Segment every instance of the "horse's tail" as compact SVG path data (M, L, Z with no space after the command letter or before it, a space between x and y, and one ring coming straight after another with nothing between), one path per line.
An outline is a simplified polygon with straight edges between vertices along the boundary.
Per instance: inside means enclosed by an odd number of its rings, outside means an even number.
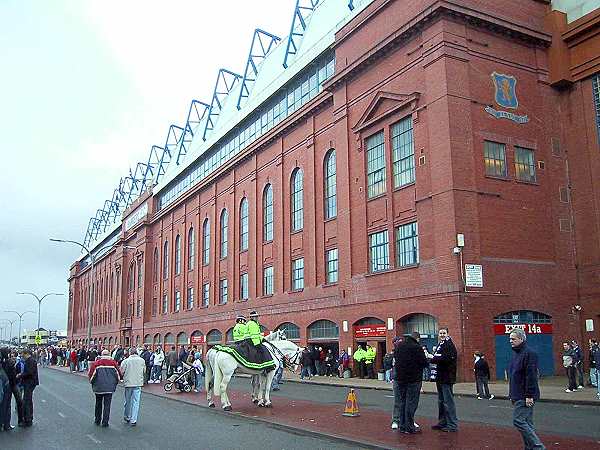
M215 396L221 396L221 383L223 378L223 374L217 359L219 355L217 352L214 356L214 366L212 367L214 376L213 385L213 392Z
M206 392L209 392L213 385L214 381L214 373L211 362L211 358L212 354L211 355L210 349L207 353L205 371L205 386Z

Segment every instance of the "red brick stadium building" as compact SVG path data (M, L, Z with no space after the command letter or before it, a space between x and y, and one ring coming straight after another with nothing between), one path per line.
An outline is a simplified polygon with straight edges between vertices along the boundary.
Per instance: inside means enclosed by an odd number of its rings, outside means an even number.
M564 339L597 337L600 324L600 164L598 135L600 123L600 10L571 18L544 0L370 0L349 2L325 0L312 7L295 53L283 39L265 54L250 95L241 81L208 107L185 155L180 164L171 163L162 179L143 190L118 219L93 240L95 267L84 257L71 267L68 330L71 343L86 343L90 290L93 286L92 339L105 345L198 343L204 347L230 340L236 314L257 310L266 329L285 328L290 338L327 347L354 350L359 342L375 341L380 361L395 335L417 330L430 346L440 326L447 326L459 350L460 377L470 378L473 351L485 351L497 377L502 377L510 354L506 333L513 325L524 326L539 353L542 374L560 372L559 349Z

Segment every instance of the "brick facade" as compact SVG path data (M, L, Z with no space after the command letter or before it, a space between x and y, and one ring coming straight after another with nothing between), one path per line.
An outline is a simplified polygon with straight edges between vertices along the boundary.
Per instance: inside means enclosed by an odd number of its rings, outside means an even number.
M557 38L547 2L530 0L476 1L376 1L335 35L336 71L319 95L242 152L234 160L163 210L157 210L157 199L151 193L137 200L124 217L146 202L150 208L146 218L122 234L118 245L96 263L93 337L108 343L151 341L155 335L219 331L225 336L237 314L257 310L268 330L290 321L299 327L301 344L308 343L308 327L318 320L327 319L339 325L339 348L356 347L352 326L367 317L379 319L387 328L384 348L390 349L392 337L405 332L403 321L415 314L433 315L439 326L448 326L460 353L460 378L471 378L473 351L484 351L494 366L494 317L511 311L532 310L552 316L555 369L560 369L558 350L563 339L597 336L599 332L585 333L583 320L592 317L598 327L598 221L598 157L591 81L586 78L565 91L563 82L555 82L553 68ZM405 118L412 118L415 181L394 189L392 126ZM87 335L86 305L91 269L73 265L70 279L69 340L80 343ZM493 72L515 76L518 107L511 112L529 117L527 124L494 117L484 109L496 105ZM386 170L385 193L369 199L367 192L367 138L383 131ZM395 227L414 222L418 222L419 263L398 268ZM330 150L335 148L337 216L324 219L324 160ZM390 269L371 274L369 259L369 234L388 230ZM506 144L506 177L488 177L484 161L485 140ZM298 167L303 175L303 230L291 232L291 176ZM515 171L515 147L533 150L536 179L532 183L518 180ZM274 239L263 243L263 192L267 184L272 185L274 204ZM484 288L465 288L460 262L483 265ZM244 197L249 203L249 249L240 253L240 205ZM337 247L339 268L337 283L327 283L325 252ZM292 291L292 259L304 257L304 290ZM220 258L220 215L225 208L228 213L228 255ZM263 296L263 268L274 266L274 295ZM203 266L203 224L210 223L210 263ZM240 302L240 274L249 273L249 300ZM194 228L194 270L188 270L188 234ZM219 280L228 279L228 303L219 305ZM176 236L181 238L181 274L175 274ZM169 277L163 278L163 251L166 241L169 249ZM201 307L203 283L210 283L210 306ZM461 256L454 253L458 233L466 237ZM561 201L561 189L571 186L571 202ZM181 292L181 311L174 312L175 291ZM188 287L194 290L194 306L187 310ZM168 313L161 313L162 297L168 295ZM134 267L133 290L129 291L129 268ZM571 163L571 150L586 157ZM553 140L560 140L563 151L553 151ZM137 266L143 268L138 284ZM581 303L581 313L572 307Z

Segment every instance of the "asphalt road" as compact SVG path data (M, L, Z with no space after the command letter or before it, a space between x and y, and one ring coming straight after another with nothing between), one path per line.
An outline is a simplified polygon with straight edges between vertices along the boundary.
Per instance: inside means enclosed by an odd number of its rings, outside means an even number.
M292 432L245 418L220 414L208 409L143 393L137 428L122 423L123 405L123 389L119 387L113 398L109 428L98 428L94 423L94 398L89 384L85 378L71 375L50 369L40 369L40 385L34 392L34 426L30 428L17 428L7 433L0 433L0 446L1 450L100 449L154 449L158 450L191 448L196 449L242 449L246 450L291 449L356 449L356 446L301 432Z
M600 407L541 402L536 404L534 412L534 422L537 431L553 434L583 437L600 440L600 427L597 422L600 415ZM512 427L512 414L513 408L509 400L479 400L469 397L456 397L455 399L459 421L465 421L505 427ZM318 403L333 404L343 407L349 388L289 382L283 384L280 391L271 393L271 397L275 399L280 396L292 399L300 399ZM378 409L390 412L390 420L393 406L393 391L387 391L368 389L356 389L357 396L360 408ZM419 417L437 418L438 413L437 396L429 394L422 394L417 412L417 422ZM233 389L248 390L248 380L241 378L236 378L231 384Z

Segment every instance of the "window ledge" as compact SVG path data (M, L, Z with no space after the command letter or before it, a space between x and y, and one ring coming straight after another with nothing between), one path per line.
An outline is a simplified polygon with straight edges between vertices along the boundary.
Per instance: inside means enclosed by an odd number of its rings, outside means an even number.
M386 196L387 194L387 192L386 192L379 194L373 197L368 198L368 193L367 196L367 202L374 200L379 199Z
M244 250L240 250L239 253L240 255L244 253L248 253L248 249L242 249Z
M418 262L417 264L413 264L405 266L395 268L391 268L386 270L370 273L365 274L366 278L367 277L383 274L387 274L389 273L402 271L417 268L421 265Z
M337 286L339 282L325 282L327 283L323 283L321 286L325 288L330 287Z
M412 182L393 188L393 192L397 192L410 187L413 187L417 184L415 183L417 182L413 181Z
M297 230L293 230L289 233L292 235L298 234L303 232L303 228Z
M508 177L509 176L504 177L500 176L488 175L486 173L485 178L486 178L499 181L503 181L508 182L512 181L512 178Z
M540 186L539 182L537 181L529 181L525 180L515 179L515 182L519 184L529 185L536 186Z
M263 295L258 298L264 299L267 298L271 298L275 295L273 294L265 294L267 295Z
M327 219L324 219L324 223L326 223L334 221L337 219L337 213L336 215Z
M304 289L303 287L302 289L299 289L291 290L287 293L292 294L296 294L301 293L305 290Z

